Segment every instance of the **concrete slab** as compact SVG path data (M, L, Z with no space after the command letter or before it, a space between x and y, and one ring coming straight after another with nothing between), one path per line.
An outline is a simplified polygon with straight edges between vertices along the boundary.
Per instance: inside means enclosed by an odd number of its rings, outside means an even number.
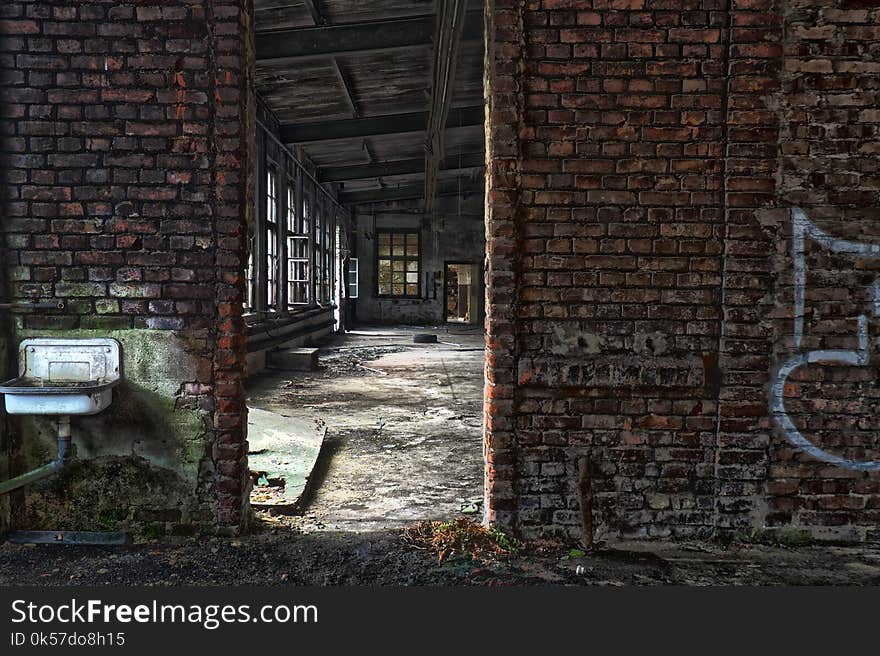
M319 349L315 348L292 348L290 349L281 349L271 352L267 355L266 362L267 367L272 369L296 371L316 371L318 368L318 355Z
M250 471L260 474L260 479L276 484L255 485L251 498L251 505L257 508L272 508L280 510L293 510L305 491L310 476L315 466L324 441L326 426L320 422L291 417L256 408L249 408L248 429L249 452L248 456ZM283 488L276 483L283 479Z

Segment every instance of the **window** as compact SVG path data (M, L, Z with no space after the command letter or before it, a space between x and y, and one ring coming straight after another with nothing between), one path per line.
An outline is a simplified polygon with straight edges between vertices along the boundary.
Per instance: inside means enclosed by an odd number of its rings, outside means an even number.
M277 175L275 171L269 169L267 177L267 208L265 229L266 233L267 257L267 307L276 309L278 297L278 267L279 263L278 250L278 202Z
M348 274L348 278L347 282L348 286L348 298L353 299L358 299L359 273L358 258L349 258Z
M245 277L246 277L246 296L244 304L244 308L249 311L254 308L254 300L255 274L254 270L255 254L255 247L254 240L252 237L248 239L248 259Z
M334 255L334 234L333 215L326 207L323 208L322 223L323 230L322 243L322 275L320 280L321 286L320 298L322 302L329 303L332 299L332 280Z
M302 209L297 213L295 189L288 187L287 194L287 224L286 228L288 261L288 304L293 305L309 304L309 258L308 254L309 242L309 231L307 218Z
M396 297L418 297L419 291L420 268L419 263L419 234L416 230L411 232L395 231L379 231L377 236L378 286L378 295Z
M333 303L338 292L334 287L340 278L338 268L342 261L336 246L339 242L335 200L329 191L322 187L292 153L262 129L258 127L256 144L258 171L254 181L254 225L249 238L250 251L243 272L247 286L247 294L243 302L245 311L260 321L267 312L286 314L306 306Z
M322 240L322 226L324 219L324 215L323 208L316 204L312 206L312 218L311 227L313 231L313 236L315 248L313 254L314 263L313 268L315 279L315 283L316 301L320 303L324 302L324 295L322 286L324 270L324 246Z
M318 201L313 207L314 217L313 224L315 248L314 255L314 273L316 285L316 295L318 303L329 303L333 301L332 288L333 267L335 266L333 235L334 225L334 215L332 211L328 211L327 204Z

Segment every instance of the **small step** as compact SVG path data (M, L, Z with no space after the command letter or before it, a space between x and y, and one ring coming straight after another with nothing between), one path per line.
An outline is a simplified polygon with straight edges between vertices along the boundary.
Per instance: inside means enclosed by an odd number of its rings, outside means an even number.
M298 371L314 371L318 369L318 348L294 348L292 349L284 349L270 352L267 356L267 366L274 369Z

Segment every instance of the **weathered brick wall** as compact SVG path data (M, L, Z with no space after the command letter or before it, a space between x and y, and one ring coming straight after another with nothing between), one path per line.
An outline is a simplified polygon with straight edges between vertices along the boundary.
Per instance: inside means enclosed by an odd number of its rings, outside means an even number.
M508 427L517 446L503 469L513 485L518 527L524 534L559 529L577 533L576 463L579 455L590 455L598 518L611 530L630 535L702 534L712 524L713 438L716 410L714 384L720 327L722 183L725 12L718 2L653 2L618 0L611 2L566 2L494 3L496 70L508 68L504 81L489 79L490 92L501 82L511 101L491 94L494 154L489 179L490 213L499 211L498 194L508 184L509 230L517 240L509 249L516 306L510 317L509 359L504 361L514 417ZM514 141L503 171L495 160L501 141ZM489 247L494 272L501 261L495 242ZM520 62L498 51L499 46L521 54Z
M762 526L767 503L768 447L774 438L768 413L769 376L772 365L769 355L774 338L762 323L773 314L774 265L778 255L775 237L764 230L756 217L756 208L775 206L775 177L778 171L779 117L776 107L781 67L781 9L774 0L733 0L730 20L727 109L727 147L725 191L724 314L719 359L723 377L720 399L717 441L717 475L716 526L722 530L745 529Z
M3 263L10 278L10 294L17 300L63 299L64 308L56 312L24 312L15 319L17 338L38 335L114 335L123 341L128 369L125 396L103 417L80 421L79 428L95 461L134 451L140 464L184 476L183 490L169 495L168 509L153 518L164 524L218 521L223 525L239 525L247 515L241 501L246 484L243 389L244 333L241 319L248 129L247 81L250 73L247 53L251 50L248 0L181 0L125 3L114 0L15 0L1 6L2 148L5 162L4 245ZM152 426L130 425L119 414L142 412L146 418L157 414ZM24 422L24 442L37 440L38 428Z
M878 280L880 248L880 113L880 3L863 0L748 2L755 11L751 28L739 36L773 43L760 49L769 59L742 72L750 94L739 98L751 111L753 128L740 156L741 181L754 198L732 197L728 247L730 273L726 287L730 364L723 411L726 416L721 455L727 460L723 525L801 526L820 536L847 539L877 539L880 516L880 428L876 416ZM803 208L804 256L795 256L797 226L789 210ZM799 310L795 274L802 271L803 307ZM860 345L860 316L865 325L865 345ZM731 114L731 123L749 113ZM821 358L824 362L803 362L806 357ZM780 386L775 404L772 385ZM785 363L799 364L790 373Z
M798 352L845 348L859 359L858 317L865 314L869 332L875 335L873 284L879 266L874 258L853 256L854 247L838 239L878 244L877 130L878 12L873 1L751 0L495 0L488 7L487 82L489 113L487 196L489 252L487 427L489 518L527 534L560 532L577 535L576 459L589 455L599 531L628 536L708 535L721 530L795 526L825 537L868 538L877 521L878 473L849 468L853 460L870 470L880 456L871 382L878 379L873 366L799 366L780 389L786 413L773 408L778 369ZM806 239L804 337L799 351L795 344L791 205L800 206L836 239L836 256ZM827 463L792 443L784 413L803 434L841 459Z

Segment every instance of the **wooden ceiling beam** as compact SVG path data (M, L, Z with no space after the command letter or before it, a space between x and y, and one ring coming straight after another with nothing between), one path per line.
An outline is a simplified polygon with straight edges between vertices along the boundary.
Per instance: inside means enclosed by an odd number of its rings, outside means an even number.
M425 148L425 166L424 208L426 213L432 213L440 162L444 158L445 136L445 128L454 93L454 83L460 45L465 24L467 0L450 0L439 4L439 10L436 16L435 32L433 40L431 101L429 107Z
M320 182L325 183L377 178L391 176L423 173L425 169L425 160L421 158L408 159L382 162L368 164L321 168L317 171L316 176ZM484 152L477 153L467 153L456 156L450 156L441 163L440 170L450 171L484 167L485 161Z
M256 62L297 59L390 50L406 48L431 46L435 23L434 14L414 17L331 25L258 32L255 39ZM482 39L482 13L473 11L467 17L463 38Z
M413 112L409 113L320 122L282 125L280 129L281 140L288 144L312 142L424 131L428 127L428 112ZM470 106L451 111L446 124L446 129L482 125L484 121L484 111L482 106Z
M355 205L402 200L422 199L424 192L424 184L419 182L400 186L340 193L338 201L343 205ZM460 194L468 194L482 192L485 184L479 180L458 181L453 180L437 184L436 196L454 196Z

